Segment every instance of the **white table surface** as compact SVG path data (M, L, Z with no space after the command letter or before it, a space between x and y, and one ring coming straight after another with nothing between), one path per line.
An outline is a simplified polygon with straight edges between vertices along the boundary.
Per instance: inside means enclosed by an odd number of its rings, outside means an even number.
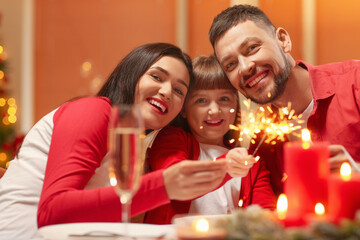
M71 223L67 224L50 225L40 228L39 232L44 239L54 240L56 239L60 240L67 239L116 239L116 237L111 237L111 234L118 234L123 235L125 231L123 223ZM161 236L164 236L161 239L176 239L175 229L174 225L155 225L149 224L129 223L127 227L128 227L128 232L130 236L142 239L160 239ZM77 235L82 235L84 234L90 234L93 235L89 237L83 236L74 236ZM97 233L99 237L94 237ZM107 234L110 237L106 237Z

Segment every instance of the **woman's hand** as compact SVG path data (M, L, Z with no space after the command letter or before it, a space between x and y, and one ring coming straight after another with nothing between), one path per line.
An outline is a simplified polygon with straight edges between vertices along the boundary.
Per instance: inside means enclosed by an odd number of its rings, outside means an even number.
M195 161L185 160L171 166L163 171L163 175L166 189L169 199L176 200L189 200L203 195L215 189L221 183L223 179L226 174L226 160L210 161Z
M253 156L248 154L248 152L245 148L237 147L238 148L231 149L226 156L226 159L228 163L227 168L227 170L230 176L235 177L243 177L247 175L249 171L249 169L253 166L256 161L254 157Z

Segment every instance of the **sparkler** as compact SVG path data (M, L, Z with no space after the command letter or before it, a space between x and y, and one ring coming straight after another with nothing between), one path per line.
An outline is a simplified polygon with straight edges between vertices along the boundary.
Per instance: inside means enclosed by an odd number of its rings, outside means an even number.
M239 132L239 142L243 141L246 136L251 138L251 143L254 144L258 133L263 132L262 138L255 149L253 153L254 157L260 147L263 143L275 145L277 141L285 141L285 136L288 134L293 134L299 136L299 133L296 133L296 131L301 129L301 125L304 121L300 119L302 115L295 116L295 110L291 109L291 103L289 103L287 107L280 108L278 112L274 113L270 106L264 107L260 106L259 108L254 111L250 109L251 99L243 100L243 103L246 108L247 115L245 115L241 120L241 114L237 114L241 124L234 125L230 125L230 129L234 130Z

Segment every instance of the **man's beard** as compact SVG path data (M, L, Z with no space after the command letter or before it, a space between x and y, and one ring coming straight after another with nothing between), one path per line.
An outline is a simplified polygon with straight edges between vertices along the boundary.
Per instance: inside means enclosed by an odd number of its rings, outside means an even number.
M279 97L284 93L285 87L289 77L291 71L291 67L290 64L286 58L284 54L282 54L285 65L281 72L278 75L274 76L274 82L275 86L268 92L262 92L265 90L261 88L260 87L259 92L263 94L258 94L259 98L256 98L256 96L245 96L250 99L254 102L258 104L265 104L270 103L277 99Z

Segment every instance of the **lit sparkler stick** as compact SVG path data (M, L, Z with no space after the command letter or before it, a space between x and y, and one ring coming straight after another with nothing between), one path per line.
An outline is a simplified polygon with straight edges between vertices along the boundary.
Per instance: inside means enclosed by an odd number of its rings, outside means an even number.
M264 141L266 137L267 134L265 133L262 138L258 144L256 148L252 154L254 157L256 153L257 152L261 145Z

